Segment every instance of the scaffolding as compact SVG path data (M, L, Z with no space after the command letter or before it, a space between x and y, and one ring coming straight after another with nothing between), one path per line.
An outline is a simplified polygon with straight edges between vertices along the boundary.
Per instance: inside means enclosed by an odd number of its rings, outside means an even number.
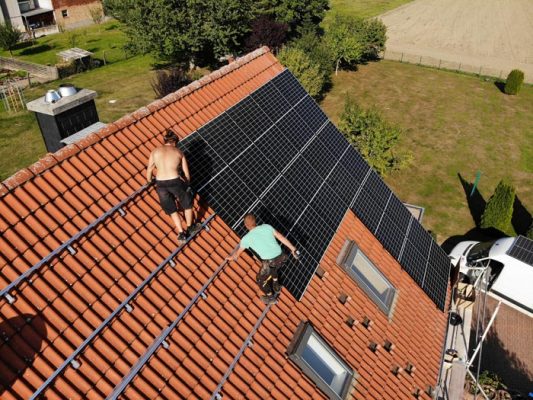
M449 313L448 328L452 325L462 325L462 332L461 336L465 349L457 349L453 347L447 347L443 353L441 371L438 387L435 393L435 399L452 400L457 394L457 390L464 389L464 378L467 374L472 380L474 385L473 400L482 399L489 400L489 397L480 384L479 380L484 341L496 318L501 304L500 300L487 323L487 296L493 277L489 259L478 260L474 265L468 267L468 277L475 282L471 285L466 285L460 290L456 284L452 289L452 300ZM475 336L473 340L473 350L470 354L466 338L465 329L471 330L471 326L464 326L464 321L460 315L461 302L455 302L455 298L470 301L475 300ZM448 373L451 369L464 369L463 388L450 388L452 379ZM449 344L452 345L459 339L455 336ZM456 333L448 330L447 337Z

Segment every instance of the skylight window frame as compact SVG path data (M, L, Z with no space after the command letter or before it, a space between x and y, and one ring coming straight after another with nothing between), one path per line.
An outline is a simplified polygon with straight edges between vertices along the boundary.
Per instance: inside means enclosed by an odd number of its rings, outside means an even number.
M309 321L302 321L299 325L291 342L287 350L288 356L304 373L311 380L328 396L330 400L345 400L349 393L357 376L356 372L342 359L332 346L327 343L313 327ZM311 338L321 346L321 350L328 352L330 357L334 358L337 364L337 368L341 366L345 374L340 391L338 392L328 384L318 372L307 362L303 356L304 351L308 345ZM321 360L327 365L327 361L322 358ZM340 377L340 374L335 374L336 377ZM328 365L332 370L334 367Z
M347 239L341 251L337 260L337 263L357 284L378 307L382 312L388 316L389 320L392 318L399 291L381 271L357 245L354 241ZM389 288L389 294L386 302L383 301L378 292L378 290L370 285L368 280L365 281L359 274L353 271L354 262L359 253L367 264L372 270Z

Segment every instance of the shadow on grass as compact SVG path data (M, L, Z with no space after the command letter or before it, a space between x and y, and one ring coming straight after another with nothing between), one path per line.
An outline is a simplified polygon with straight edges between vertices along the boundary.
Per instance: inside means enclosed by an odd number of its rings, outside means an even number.
M476 226L480 226L481 218L486 206L486 202L481 194L477 188L477 186L472 194L473 184L467 181L458 172L458 177L463 187L470 211L471 214Z
M18 54L23 55L32 55L37 54L48 51L52 49L52 46L51 46L47 44L44 44L33 47L30 47L25 49Z
M505 89L504 91L505 86L505 82L501 81L495 81L494 83L497 88L501 91L501 93L505 94Z
M533 218L531 214L524 206L520 199L516 195L513 207L513 214L511 223L516 233L519 234L525 235L530 227L533 223Z

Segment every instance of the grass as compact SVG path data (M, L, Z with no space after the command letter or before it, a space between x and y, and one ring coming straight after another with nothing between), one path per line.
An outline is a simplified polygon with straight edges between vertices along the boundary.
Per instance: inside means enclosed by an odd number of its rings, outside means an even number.
M126 42L126 35L121 29L121 25L116 21L111 21L98 25L94 25L62 33L45 36L37 39L33 44L30 42L19 43L13 51L13 55L18 59L35 63L55 65L59 60L57 53L68 48L77 47L93 52L95 58L103 59L105 50L105 57L107 61L114 62L125 59L125 55L123 47ZM10 57L9 51L1 51L0 56L6 57Z
M332 13L336 13L347 16L354 17L362 17L364 18L377 16L387 11L391 10L409 2L413 0L331 0L330 5L330 10L326 18L326 22Z
M156 98L150 83L152 74L151 67L153 60L150 56L137 56L124 61L118 62L61 80L38 86L24 91L26 100L30 101L43 95L47 89L58 87L60 83L71 83L80 88L87 88L97 91L96 107L101 121L106 122L112 122L126 114L146 105ZM0 181L4 180L20 169L26 167L36 161L47 152L34 115L27 111L11 114L2 110L0 114ZM116 100L112 104L109 100Z
M403 201L425 207L424 225L437 233L439 242L453 235L462 234L475 227L458 174L468 181L473 182L477 170L482 172L479 189L485 200L489 198L500 179L507 177L515 187L520 200L529 211L533 213L533 188L531 184L533 169L533 86L524 86L519 96L507 96L500 91L493 81L460 74L390 61L383 61L362 66L355 72L342 71L333 81L333 87L322 103L322 108L337 123L344 104L344 98L348 93L363 106L375 105L381 110L386 119L402 126L407 130L398 147L413 152L415 163L410 167L385 178L387 182Z

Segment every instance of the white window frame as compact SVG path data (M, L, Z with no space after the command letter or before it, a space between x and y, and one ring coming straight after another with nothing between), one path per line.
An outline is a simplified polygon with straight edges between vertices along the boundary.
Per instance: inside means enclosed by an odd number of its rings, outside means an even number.
M356 373L316 331L308 321L302 321L299 325L296 331L293 339L287 350L290 359L328 396L330 400L342 400L346 399L352 385ZM307 361L305 350L312 351L317 358L329 369L334 378L328 383L313 366Z
M354 241L347 240L342 249L337 262L373 301L381 311L391 319L398 294L398 291L379 269L361 250ZM361 272L362 268L353 262L357 261L365 263L364 267L373 274L373 279L380 279L382 284L388 286L385 300L375 286L373 286L370 280L365 278L365 273Z

